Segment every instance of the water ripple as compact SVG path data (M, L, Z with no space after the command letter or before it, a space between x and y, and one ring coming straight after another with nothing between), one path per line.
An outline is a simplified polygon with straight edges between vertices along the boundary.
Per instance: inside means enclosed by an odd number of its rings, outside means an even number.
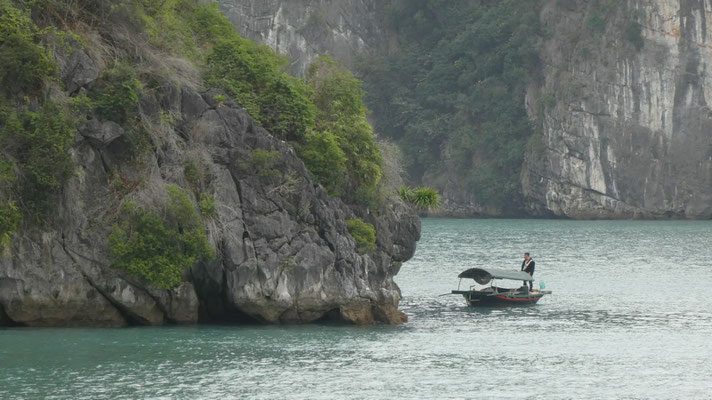
M409 316L409 323L402 326L347 327L328 325L267 327L251 326L234 327L216 326L90 330L78 329L0 329L0 399L133 399L137 398L180 399L303 399L526 398L530 399L573 398L710 398L712 312L705 291L712 286L712 274L705 256L712 238L712 223L706 221L647 222L629 221L425 220L416 258L403 266L397 280L403 292L402 310ZM544 280L554 293L535 306L516 308L470 308L460 296L438 296L457 287L457 273L474 266L518 267L521 252L530 251L537 261L536 279Z

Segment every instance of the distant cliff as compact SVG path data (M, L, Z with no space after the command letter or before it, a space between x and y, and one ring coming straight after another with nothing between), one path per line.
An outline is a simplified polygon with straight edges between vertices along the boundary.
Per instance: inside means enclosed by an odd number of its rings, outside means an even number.
M712 149L707 64L712 59L711 2L686 0L636 1L531 1L529 6L540 8L539 19L544 33L538 40L537 50L540 64L530 80L520 106L528 113L532 126L529 143L518 150L524 154L520 169L518 211L510 209L508 216L556 216L578 218L712 218ZM221 5L242 32L288 54L298 61L293 70L297 72L318 52L327 52L347 62L363 50L389 47L385 55L399 49L387 18L379 11L396 1L377 2L298 2L274 1L222 0ZM502 210L481 203L482 193L472 189L460 176L463 167L448 166L459 146L450 146L451 139L447 139L434 149L445 166L425 171L420 179L444 192L444 215L502 215ZM374 108L374 119L398 119L392 108ZM320 35L305 34L309 20L323 22ZM475 160L470 170L473 177L483 173ZM447 23L426 18L422 25Z
M364 50L376 47L384 38L384 27L379 18L379 12L383 2L375 0L338 0L334 1L312 0L283 1L278 0L218 0L220 8L243 36L267 45L283 54L288 56L291 62L290 69L298 75L303 75L307 67L321 54L327 54L347 66L352 67L355 57Z
M527 156L522 176L522 185L530 212L539 215L556 215L580 218L712 218L712 110L707 100L712 94L712 84L707 69L712 60L712 3L708 1L669 0L652 2L631 0L610 10L599 10L585 5L589 2L550 2L541 13L542 22L552 34L541 46L541 56L544 61L543 82L533 85L528 94L528 110L535 115L536 99L547 98L540 129L541 141Z

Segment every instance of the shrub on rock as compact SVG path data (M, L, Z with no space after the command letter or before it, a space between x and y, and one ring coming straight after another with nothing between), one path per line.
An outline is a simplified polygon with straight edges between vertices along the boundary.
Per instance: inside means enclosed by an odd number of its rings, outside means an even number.
M374 226L358 218L346 220L349 233L355 240L359 254L364 254L375 250L376 235Z
M148 210L139 207L133 202L124 202L123 211L125 219L122 223L114 225L109 240L109 248L115 259L114 265L135 277L144 279L153 286L166 289L174 288L182 284L182 271L186 268L190 268L196 260L208 260L214 258L214 250L208 243L204 227L186 191L176 186L171 185L166 188L169 198L162 216Z

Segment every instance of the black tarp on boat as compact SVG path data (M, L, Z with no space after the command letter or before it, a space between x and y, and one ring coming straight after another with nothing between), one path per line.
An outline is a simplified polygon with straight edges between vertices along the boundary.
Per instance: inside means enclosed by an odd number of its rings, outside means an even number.
M524 281L533 281L533 278L527 273L523 271L511 270L490 269L476 268L471 268L459 274L457 278L466 278L473 279L478 283L483 285L488 283L493 279L506 279Z

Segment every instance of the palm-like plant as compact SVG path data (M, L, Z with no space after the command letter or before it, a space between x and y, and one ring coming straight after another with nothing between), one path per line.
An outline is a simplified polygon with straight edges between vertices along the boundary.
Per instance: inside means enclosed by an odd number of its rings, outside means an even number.
M412 188L403 186L398 191L399 196L407 203L419 209L426 210L431 210L438 209L441 204L441 196L434 189L426 187L418 187Z

